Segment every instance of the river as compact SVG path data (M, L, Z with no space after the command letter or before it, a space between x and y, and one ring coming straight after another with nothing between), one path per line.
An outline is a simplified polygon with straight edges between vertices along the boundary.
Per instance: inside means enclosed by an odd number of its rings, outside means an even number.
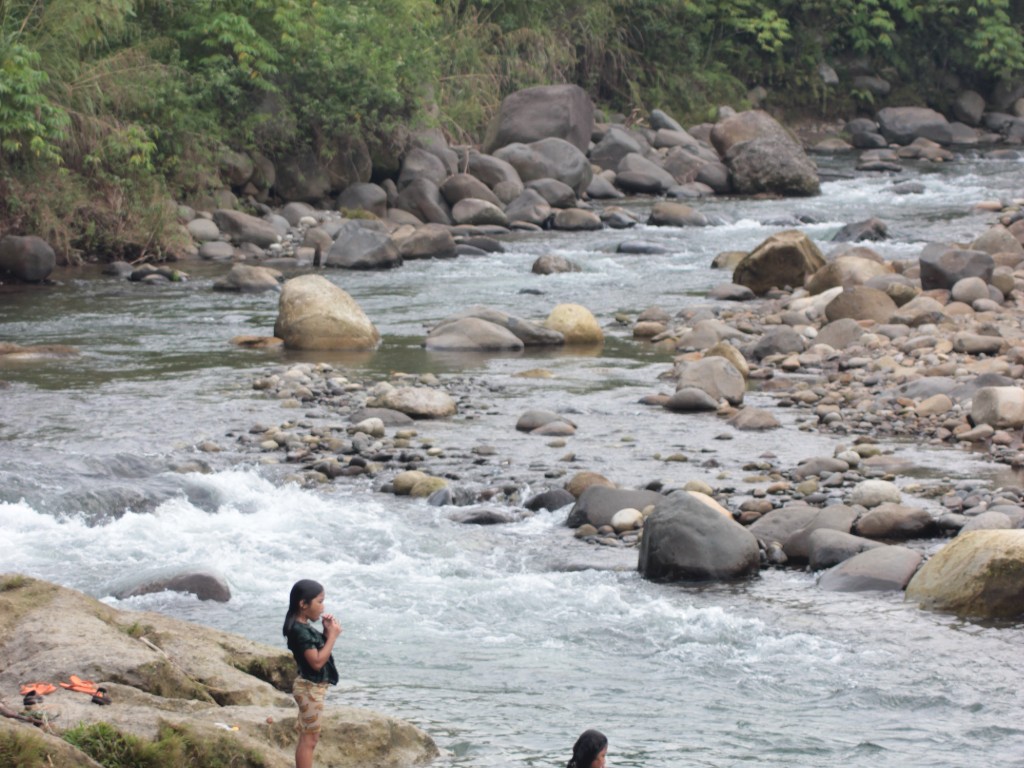
M4 362L0 371L0 572L18 571L85 591L123 609L155 610L278 645L289 586L299 577L317 578L345 629L336 653L343 679L331 699L404 717L428 731L445 753L437 768L561 765L580 730L595 726L609 735L609 766L943 766L1024 765L1019 666L1024 626L985 625L920 611L896 594L830 594L819 590L811 573L774 569L743 585L689 587L646 583L635 574L635 550L597 548L574 541L561 513L544 512L511 525L480 527L454 524L449 510L376 492L371 480L343 481L312 489L281 482L283 467L261 462L237 442L254 425L332 416L289 410L251 387L254 378L294 361L322 359L356 378L382 377L395 370L479 380L506 424L418 424L418 431L444 445L489 443L514 459L555 466L567 450L576 453L572 467L597 469L626 485L640 486L654 477L741 483L743 461L770 450L791 460L834 450L835 438L808 432L725 441L715 416L667 421L635 404L669 365L669 357L637 341L612 319L656 304L672 312L702 303L707 288L729 278L708 265L720 250L747 250L795 220L824 247L842 224L878 216L893 236L876 249L888 258L914 258L929 240L970 241L995 219L972 204L1020 195L1024 162L966 157L946 165L911 166L898 178L854 174L848 159L818 159L828 179L815 199L717 200L694 203L722 223L701 229L650 228L514 236L505 253L446 261L417 261L385 273L326 272L358 301L384 335L376 354L328 357L238 349L227 342L238 334L271 335L277 294L231 295L210 290L224 265L184 264L190 281L151 287L122 281L88 268L60 275L59 285L0 292L0 342L74 345L81 354L71 359ZM472 304L485 304L536 320L564 300L587 305L608 329L604 353L477 356L431 355L419 347L427 326ZM108 595L119 578L160 566L214 566L227 575L234 597L224 605L166 593L118 601ZM581 432L561 449L513 431L515 415L530 406L570 410ZM906 446L918 463L949 479L998 482L997 469L952 449ZM534 258L550 251L576 260L583 272L543 277L529 273ZM715 456L719 469L652 462L652 454L673 449ZM653 241L670 249L663 255L622 255L614 247L626 239ZM923 182L924 194L896 195L894 180ZM514 375L539 366L554 372L551 379L525 379ZM515 473L495 461L494 483L509 482ZM196 450L206 440L221 446L218 452ZM642 212L651 201L633 200L626 205Z

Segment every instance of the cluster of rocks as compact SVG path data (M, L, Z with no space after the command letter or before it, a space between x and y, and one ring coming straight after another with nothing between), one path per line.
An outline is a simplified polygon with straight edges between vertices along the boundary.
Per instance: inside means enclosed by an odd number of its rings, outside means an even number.
M103 725L106 730L154 743L169 729L191 745L200 763L207 754L234 765L257 765L280 768L294 765L296 707L289 691L297 671L290 652L159 614L119 611L79 592L18 575L0 575L3 625L0 648L4 662L0 675L0 735L8 755L41 753L38 764L71 767L99 764L60 737L65 730ZM324 725L316 756L326 764L395 768L425 764L440 754L429 734L408 722L368 710L333 705L323 713ZM110 706L95 706L87 695L59 687L46 697L42 717L19 719L20 687L26 681L64 681L74 674L94 681L108 690Z
M778 407L805 409L809 415L798 427L880 438L913 437L988 449L995 459L1021 465L1020 431L1024 423L1024 359L1019 356L1024 251L1015 212L1006 211L1003 221L969 244L926 245L916 263L887 262L865 245L845 244L827 257L798 230L776 234L735 262L732 284L744 292L671 316L654 308L637 317L635 336L674 349L677 361L663 376L676 384L673 394L651 394L642 401L680 415L713 410L738 430L782 428L772 412L743 403L751 389L775 399ZM298 404L315 402L350 413L350 424L325 428L308 421L299 433L283 428L254 428L252 440L265 452L285 451L286 461L306 464L302 480L322 482L340 476L384 477L380 490L466 507L456 518L473 524L509 522L538 509L573 505L568 520L584 539L603 544L640 544L640 570L650 578L735 578L765 564L838 568L879 548L874 543L994 530L1013 531L1024 519L1017 490L945 495L937 512L903 502L893 481L900 470L876 445L861 438L835 456L778 469L765 460L750 466L771 472L749 498L728 488L649 486L630 499L605 496L599 505L588 485L611 486L605 478L576 479L525 500L519 492L562 474L510 472L502 485L472 484L472 466L498 451L449 449L421 439L411 420L473 414L469 380L424 378L388 383L351 382L325 366L300 366L256 384ZM921 563L922 552L900 550L873 557L870 578L827 578L821 584L833 588L904 588ZM660 517L714 513L710 521L689 521L682 529L710 538L701 544L647 545L652 517L667 503L673 511ZM479 306L438 325L441 330L468 319L484 319L518 339L543 337L542 326ZM515 429L556 439L572 438L578 426L564 415L532 409L520 417ZM719 518L726 518L753 538L728 556L707 556L711 539L723 534ZM700 553L705 564L644 565L651 552ZM793 520L832 531L790 542ZM887 482L886 494L865 497L872 482ZM877 233L885 229L871 224L860 231ZM823 514L829 525L812 523Z

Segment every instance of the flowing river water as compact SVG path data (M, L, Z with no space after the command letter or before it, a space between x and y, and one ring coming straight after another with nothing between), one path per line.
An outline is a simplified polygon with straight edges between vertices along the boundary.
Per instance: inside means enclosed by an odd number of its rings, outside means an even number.
M510 525L480 527L454 524L449 510L376 492L371 482L338 482L312 489L281 482L281 470L235 447L250 427L306 417L251 388L254 378L295 361L324 360L356 378L383 378L392 371L456 374L481 383L474 392L499 419L416 425L440 445L494 445L493 482L509 481L503 462L556 466L567 450L576 453L571 468L594 468L631 487L653 479L741 482L741 465L768 450L789 460L833 452L835 438L793 429L724 442L717 418L654 414L636 403L671 363L612 319L657 304L671 312L702 303L708 287L729 277L708 267L720 250L747 250L794 221L824 246L841 225L876 215L888 224L892 238L876 247L887 258L914 258L927 240L970 241L993 221L993 214L971 211L975 201L1019 196L1024 162L965 157L953 164L910 168L898 179L853 174L848 160L820 160L829 179L816 199L714 200L695 205L723 222L703 229L647 228L516 236L505 253L446 261L419 261L385 273L326 272L357 300L385 336L378 353L337 358L238 349L227 342L238 334L271 335L277 308L277 294L231 295L210 290L225 265L188 264L189 282L159 287L130 283L87 270L60 275L61 284L0 293L0 342L74 345L81 355L65 360L6 361L0 376L0 572L19 571L84 591L124 609L156 610L277 645L289 587L300 576L320 579L345 630L336 652L343 679L331 699L404 717L428 731L444 751L436 766L564 765L577 733L595 726L610 736L609 766L945 766L1024 765L1024 700L1018 670L1024 627L983 625L920 611L897 594L830 594L817 589L813 574L771 569L747 584L692 587L646 583L636 575L636 550L596 548L573 540L561 512L544 512ZM485 304L536 320L565 300L585 304L608 329L603 353L474 356L430 355L419 347L427 326L472 304ZM234 596L225 605L167 592L119 601L108 595L120 578L162 566L215 567L227 576ZM953 449L908 444L903 448L938 477L1000 483L996 468ZM531 406L570 411L581 430L563 449L514 432L515 416ZM529 273L534 258L551 251L579 262L583 272L543 277ZM670 249L663 255L622 255L614 247L626 239L653 241ZM676 450L713 458L720 469L651 459ZM923 183L923 194L895 195L892 184L908 178ZM523 379L513 374L546 367L551 379ZM177 471L198 458L210 472ZM196 450L203 440L220 444L219 454Z

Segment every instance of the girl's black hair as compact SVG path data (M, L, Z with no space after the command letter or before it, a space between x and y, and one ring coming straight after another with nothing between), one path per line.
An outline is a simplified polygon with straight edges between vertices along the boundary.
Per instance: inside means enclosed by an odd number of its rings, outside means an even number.
M325 590L319 582L309 579L302 579L295 583L290 591L289 606L283 625L283 635L287 637L300 611L302 602L309 603Z
M566 768L589 768L602 750L607 747L608 741L604 734L594 729L588 729L580 735L573 747L573 754Z

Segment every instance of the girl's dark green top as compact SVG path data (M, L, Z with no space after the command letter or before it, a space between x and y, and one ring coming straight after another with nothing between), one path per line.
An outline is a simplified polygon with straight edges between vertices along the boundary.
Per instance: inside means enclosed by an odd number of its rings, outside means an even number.
M309 623L303 623L295 621L289 631L287 637L287 644L295 659L299 669L299 674L302 678L314 683L328 683L332 685L337 684L339 677L332 654L326 664L319 670L314 670L305 659L305 650L314 649L318 650L323 647L326 641L324 635Z

